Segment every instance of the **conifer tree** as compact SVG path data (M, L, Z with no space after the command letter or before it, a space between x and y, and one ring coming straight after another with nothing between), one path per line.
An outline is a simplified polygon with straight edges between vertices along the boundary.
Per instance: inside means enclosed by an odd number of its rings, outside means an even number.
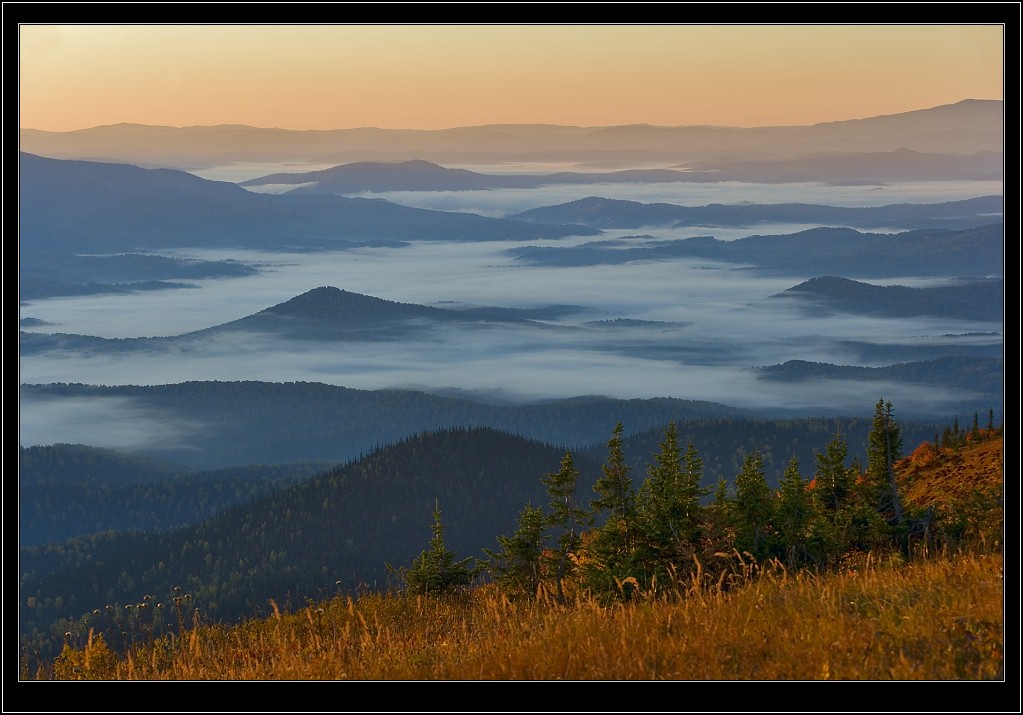
M647 465L647 477L641 486L637 499L639 528L642 532L641 557L649 561L658 580L664 583L670 574L678 575L679 570L691 566L691 554L702 524L702 507L700 501L708 490L702 488L703 462L691 441L683 456L679 445L676 425L672 421L665 430L665 439L660 444L660 450L655 456L655 463Z
M626 461L622 448L623 425L618 421L608 442L608 458L602 467L603 475L593 486L599 496L590 503L594 511L607 510L611 518L622 519L628 526L632 519L635 505L635 496L629 472L630 468Z
M741 469L736 477L735 520L738 548L747 550L756 555L760 555L762 540L769 528L772 514L772 496L763 469L763 462L759 450L746 455Z
M472 557L456 561L455 554L446 548L443 536L444 526L441 519L441 512L437 503L433 514L434 522L431 528L432 534L429 549L422 552L407 569L396 569L387 563L388 570L400 576L405 583L409 593L432 595L450 593L470 583L477 573L477 569L468 565Z
M847 444L841 434L837 433L821 452L815 454L816 468L811 495L812 510L808 526L808 549L820 565L835 561L851 547L851 523L854 515L856 479L858 475L858 468L846 466Z
M558 599L564 600L563 582L568 574L571 555L579 550L583 529L592 524L592 516L588 510L578 505L576 494L580 473L574 465L574 458L570 451L565 453L557 472L547 473L541 478L550 499L550 512L544 525L557 533L557 544L554 568Z
M876 404L872 427L868 437L868 453L866 480L867 501L882 514L891 514L891 522L896 523L902 522L903 510L893 465L900 458L903 441L900 427L892 417L892 402L881 399Z
M535 595L542 579L542 558L546 541L545 533L548 522L541 509L528 503L519 516L517 528L513 536L497 536L500 551L483 550L488 557L487 566L492 572L498 585L507 592L519 595Z
M590 501L594 513L608 512L607 519L595 532L586 549L588 559L583 581L588 587L605 596L629 596L620 586L630 577L637 582L646 581L647 577L638 558L638 537L636 519L636 496L622 448L623 424L618 422L608 443L608 457L602 468L603 474L592 487L599 497Z
M811 507L807 486L799 471L799 461L797 457L792 457L780 482L775 511L775 520L779 533L780 543L789 569L797 566L806 547L805 530L810 517Z
M848 448L847 444L841 434L837 433L826 446L824 452L817 452L815 456L816 466L814 481L814 496L824 508L830 511L837 511L848 501L855 483L856 472L845 464Z

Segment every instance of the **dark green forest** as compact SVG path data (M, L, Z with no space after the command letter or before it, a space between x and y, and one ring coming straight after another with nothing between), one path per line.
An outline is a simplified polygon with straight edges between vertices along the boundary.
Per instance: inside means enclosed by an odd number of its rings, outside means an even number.
M671 420L746 416L750 412L717 403L671 398L621 400L596 396L529 404L502 404L402 390L362 390L310 382L194 381L156 386L100 386L77 384L21 385L21 402L36 401L59 408L65 398L129 398L137 413L174 428L189 430L187 445L154 445L145 450L146 455L198 468L213 468L247 464L276 464L303 461L343 462L418 432L453 427L486 426L550 443L577 446L594 444L604 439L608 424L621 419L632 432L661 426Z
M118 531L113 521L105 528L73 538L19 549L21 638L25 651L50 656L65 632L80 632L89 625L132 639L178 627L168 604L185 593L190 607L215 620L235 620L263 612L269 599L293 606L340 591L383 590L401 586L401 568L413 563L431 534L430 514L442 514L446 548L461 556L479 558L498 547L500 536L514 533L524 508L538 509L550 501L543 477L557 472L567 452L573 453L581 505L597 490L607 457L606 439L574 450L483 427L424 431L312 476L301 476L311 466L241 468L213 473L235 484L234 503L193 524L161 530L154 516L180 499L180 512L232 501L227 489L198 484L199 473L175 475L174 467L74 446L28 450L30 470L53 492L62 464L83 468L86 478L68 487L82 502L55 500L51 522L82 520L82 512L117 510L120 497L139 519L152 508L150 527ZM809 473L825 445L838 438L847 448L850 468L868 463L871 420L860 418L793 420L719 419L678 422L677 441L699 451L701 468L695 485L702 504L711 504L724 484L732 491L750 456L756 454L765 489L779 489L794 459ZM664 426L628 435L618 428L620 468L635 475L628 489L638 488L665 435ZM906 423L899 428L908 444L938 439L939 425ZM152 480L145 491L118 488L140 483L146 475ZM97 474L107 466L111 469L108 484ZM164 603L160 613L148 609Z
M255 465L208 470L200 470L85 445L56 444L20 448L18 495L19 500L18 531L21 546L35 546L102 531L161 531L192 524L241 502L250 501L295 484L326 468L328 464L296 463L281 465Z

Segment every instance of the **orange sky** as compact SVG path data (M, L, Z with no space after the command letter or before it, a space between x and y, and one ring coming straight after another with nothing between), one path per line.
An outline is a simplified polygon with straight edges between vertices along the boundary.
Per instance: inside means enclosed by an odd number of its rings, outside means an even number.
M967 99L1003 99L1003 28L999 25L367 25L20 25L20 127L62 131L123 122L179 126L229 123L295 129L328 129L367 126L428 129L498 123L542 123L591 126L643 123L668 126L703 124L742 126L805 124L909 111Z

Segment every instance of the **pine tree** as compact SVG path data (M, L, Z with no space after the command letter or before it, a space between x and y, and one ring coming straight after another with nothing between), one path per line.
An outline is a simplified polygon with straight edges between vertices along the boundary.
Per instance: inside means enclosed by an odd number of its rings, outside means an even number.
M759 555L762 539L769 528L772 514L772 494L765 477L762 459L759 451L754 451L746 455L741 470L736 476L735 521L737 536L737 547L749 551L755 555Z
M561 462L559 471L545 474L541 480L550 499L550 512L544 525L557 533L556 563L554 567L557 592L559 600L564 600L563 582L568 574L570 557L579 550L582 530L592 524L592 516L589 511L577 505L576 491L580 474L574 463L572 452L566 452Z
M608 443L608 458L602 467L603 475L593 486L599 496L590 503L594 511L607 510L611 518L622 519L629 525L633 516L635 497L631 478L629 474L630 468L626 462L622 448L623 424L618 422Z
M709 491L701 487L703 463L694 445L690 442L684 456L679 445L676 425L672 421L666 429L664 441L660 443L660 450L655 456L655 464L647 464L647 477L641 486L637 499L642 558L650 563L654 575L662 583L668 582L670 575L678 576L680 569L689 569L695 542L699 535L703 518L701 500Z
M811 513L810 497L807 491L807 484L800 475L798 457L792 457L780 482L775 511L775 522L779 531L780 541L789 569L797 566L806 547L805 532Z
M388 563L387 568L404 580L409 593L434 595L454 592L458 588L469 584L477 573L477 569L468 565L472 557L456 561L455 554L446 548L443 536L444 526L441 520L441 514L438 503L433 513L434 522L431 528L432 536L429 549L424 551L416 558L408 569L395 569Z
M872 427L868 437L868 457L866 475L866 483L867 501L881 514L891 514L890 522L897 523L902 522L903 510L893 465L900 458L903 441L900 428L892 416L892 402L881 399L876 404Z
M622 423L618 422L608 443L608 457L602 468L603 476L593 485L598 497L590 502L594 513L608 512L607 519L594 533L586 548L587 562L583 575L586 586L604 596L615 597L628 597L632 591L625 591L622 585L631 578L635 582L648 581L638 551L638 537L636 521L636 496L629 473L630 469L622 450Z
M837 511L846 503L854 487L856 476L856 471L846 466L845 462L848 450L847 442L837 432L823 452L817 452L815 456L816 466L814 481L814 496L826 510Z
M499 586L505 591L518 595L535 595L542 579L542 559L545 543L545 532L548 522L541 509L528 504L519 516L516 532L511 536L497 536L500 552L484 549L484 553L488 556L487 567L492 571Z

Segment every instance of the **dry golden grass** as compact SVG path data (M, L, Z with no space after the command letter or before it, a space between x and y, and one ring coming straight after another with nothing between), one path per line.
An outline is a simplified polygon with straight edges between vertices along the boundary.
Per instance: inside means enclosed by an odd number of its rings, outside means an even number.
M57 665L57 677L117 680L633 680L999 680L1004 678L1003 575L1001 554L932 558L912 563L867 558L842 572L823 576L789 574L777 565L753 570L746 584L725 593L708 585L675 602L635 602L606 608L584 599L564 606L545 598L516 604L489 587L447 598L370 595L354 600L342 598L230 627L200 625L174 642L162 640L117 659L97 641L82 651L65 651Z
M940 455L926 442L897 466L905 493L905 502L909 505L923 506L932 505L947 505L954 501L968 498L972 491L999 495L1003 494L1004 455L1003 450L1003 436L970 442L958 450L945 449Z

